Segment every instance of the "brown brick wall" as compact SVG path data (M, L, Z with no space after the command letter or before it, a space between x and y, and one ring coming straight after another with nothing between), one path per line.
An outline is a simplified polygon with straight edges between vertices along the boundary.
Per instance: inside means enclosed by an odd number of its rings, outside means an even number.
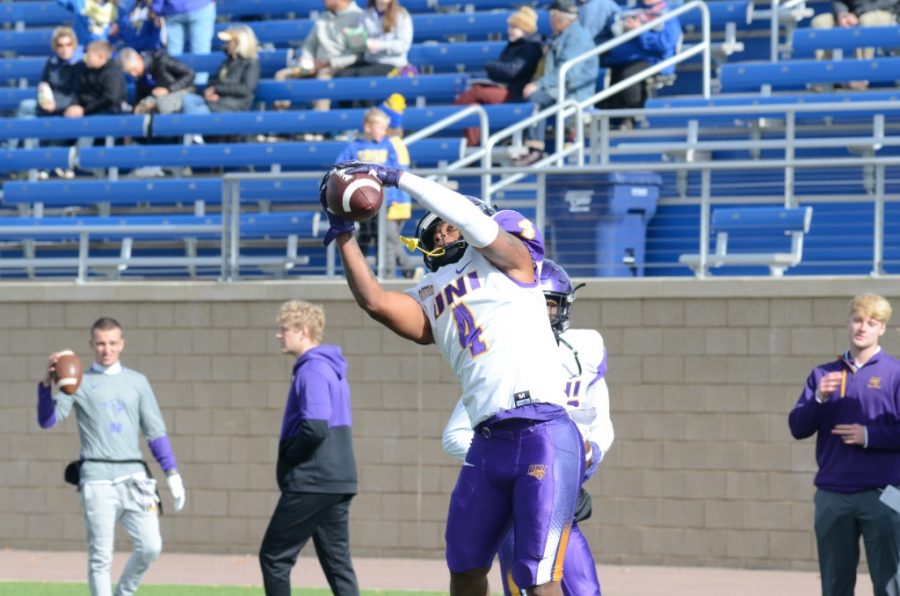
M126 328L125 364L149 375L159 399L189 493L185 512L163 518L164 543L169 551L255 553L275 501L274 457L291 362L279 353L274 337L274 314L282 300L298 297L327 304L326 342L341 344L349 361L354 408L354 436L361 488L352 508L352 544L357 556L441 557L448 495L454 485L457 465L441 452L440 433L458 394L455 380L434 347L422 348L395 337L361 314L342 283L319 281L257 284L10 284L0 294L0 398L4 404L0 427L0 548L76 549L83 546L83 526L76 492L62 481L63 466L79 453L74 419L48 432L36 425L34 388L50 351L70 346L89 362L88 327L100 315L116 316ZM675 564L806 569L815 568L812 516L813 441L797 442L790 437L785 419L811 367L844 349L846 309L851 294L873 289L891 297L889 281L864 278L835 281L784 279L594 281L581 291L573 312L574 326L599 328L607 341L615 443L589 488L594 497L594 517L581 526L601 562L620 564ZM882 342L889 351L900 354L900 337L893 326Z

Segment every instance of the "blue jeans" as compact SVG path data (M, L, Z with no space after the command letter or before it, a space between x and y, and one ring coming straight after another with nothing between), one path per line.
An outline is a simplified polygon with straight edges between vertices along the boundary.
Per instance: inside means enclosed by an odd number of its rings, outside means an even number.
M36 99L25 99L20 101L17 109L15 115L16 118L25 119L32 119L37 117L38 104ZM10 139L6 141L5 147L9 149L14 149L18 147L20 143L20 139Z
M525 137L525 144L529 147L543 151L545 145L546 119L541 119L533 124L526 130ZM538 90L528 97L528 101L535 104L536 111L540 111L556 103L556 98L551 96L544 91Z
M195 94L188 94L183 97L182 112L185 114L209 114L211 112L205 100L202 96Z
M210 54L211 50L216 16L216 7L215 2L211 2L204 7L191 12L166 16L166 25L168 38L167 49L170 55L177 56L185 53L185 40L189 42L190 51L195 54ZM207 84L208 73L198 73L195 78L195 83L199 85Z

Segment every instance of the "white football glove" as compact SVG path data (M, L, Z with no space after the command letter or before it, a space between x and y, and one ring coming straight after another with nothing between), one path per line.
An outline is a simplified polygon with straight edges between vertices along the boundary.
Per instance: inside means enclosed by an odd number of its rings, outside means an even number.
M176 512L181 511L185 505L186 495L182 478L179 473L176 472L167 476L167 482L174 501L174 507Z

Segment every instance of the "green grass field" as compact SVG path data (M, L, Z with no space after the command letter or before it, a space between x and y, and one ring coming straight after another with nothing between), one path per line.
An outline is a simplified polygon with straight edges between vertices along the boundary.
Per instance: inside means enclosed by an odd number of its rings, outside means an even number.
M180 585L141 585L139 592L140 596L260 596L264 594L262 588L250 587L190 586ZM86 584L45 582L0 582L0 596L86 596L90 593ZM380 591L362 590L361 596L445 596L446 593L435 592L407 591ZM328 596L332 593L326 589L295 589L292 593L298 596Z

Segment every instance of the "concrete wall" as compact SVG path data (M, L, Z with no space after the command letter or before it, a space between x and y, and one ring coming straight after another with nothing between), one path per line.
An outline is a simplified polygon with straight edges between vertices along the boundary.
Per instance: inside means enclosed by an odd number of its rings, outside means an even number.
M354 405L354 436L361 490L352 507L352 551L367 556L442 557L444 521L458 466L441 452L439 436L458 394L455 381L435 348L405 343L366 318L352 301L344 283L317 281L248 284L3 284L0 296L0 548L81 549L85 538L76 491L61 480L64 464L79 455L75 420L46 432L35 423L35 387L51 351L71 346L89 363L88 327L100 315L116 316L126 328L125 364L149 375L159 399L188 490L186 510L163 518L164 541L169 551L255 553L277 496L273 473L277 439L292 360L279 354L274 337L274 315L281 301L296 297L327 304L326 342L341 344L349 361ZM851 295L868 290L897 295L896 281L867 279L599 280L582 289L573 314L574 326L600 328L607 342L615 444L589 488L594 497L594 518L581 525L601 562L623 564L676 564L803 569L815 568L812 516L813 443L792 441L785 420L811 367L846 349L846 308ZM892 326L882 344L900 354L900 336Z

